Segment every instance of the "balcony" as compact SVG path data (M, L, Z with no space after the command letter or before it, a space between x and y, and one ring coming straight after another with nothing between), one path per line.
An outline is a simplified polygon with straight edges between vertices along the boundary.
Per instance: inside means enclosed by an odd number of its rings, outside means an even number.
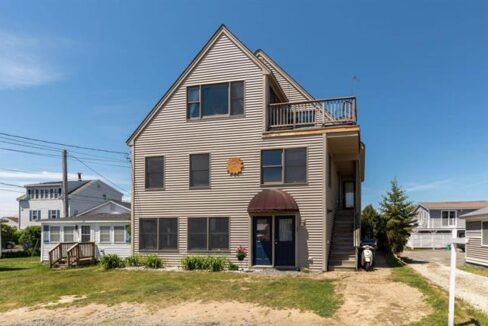
M292 130L306 128L323 128L331 126L352 125L357 125L356 104L356 97L339 97L341 98L325 99L306 101L270 104L268 107L267 126L267 131Z

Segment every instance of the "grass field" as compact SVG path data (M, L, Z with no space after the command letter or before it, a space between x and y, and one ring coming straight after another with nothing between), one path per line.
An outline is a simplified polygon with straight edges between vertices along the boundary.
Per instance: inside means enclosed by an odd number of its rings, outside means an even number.
M468 272L482 276L488 277L488 268L475 266L466 264L458 268L464 271Z
M70 295L86 296L86 298L70 304L84 305L91 303L114 304L124 302L132 302L152 304L158 304L166 302L176 303L190 300L250 302L274 308L293 308L314 312L320 316L331 317L340 305L341 299L335 294L333 281L327 280L317 280L301 277L283 277L267 278L242 274L222 272L218 273L204 272L180 272L140 271L114 270L106 271L97 266L66 270L51 270L46 266L39 264L38 258L14 258L0 260L0 311L57 301L61 296Z
M392 278L396 281L405 283L412 287L419 289L426 297L427 301L434 309L434 313L426 317L420 322L414 325L419 325L442 326L447 325L448 307L448 296L446 292L429 282L406 265L401 264L397 259L392 256L387 256L387 263L392 267ZM456 299L455 318L455 323L459 325L488 325L488 316L466 304L458 299Z

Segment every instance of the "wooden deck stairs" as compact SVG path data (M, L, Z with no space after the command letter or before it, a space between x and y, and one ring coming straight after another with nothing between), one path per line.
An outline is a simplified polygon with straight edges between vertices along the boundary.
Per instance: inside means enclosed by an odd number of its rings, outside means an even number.
M328 267L328 271L337 270L356 270L357 259L356 254L356 250L354 246L354 210L338 210L335 216L331 246L329 254Z
M93 264L96 260L95 249L95 242L61 242L49 251L49 264L51 268L67 268L89 264Z

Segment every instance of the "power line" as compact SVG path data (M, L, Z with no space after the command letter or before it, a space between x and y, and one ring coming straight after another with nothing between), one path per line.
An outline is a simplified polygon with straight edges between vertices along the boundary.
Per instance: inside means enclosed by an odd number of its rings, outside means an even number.
M39 156L50 157L59 158L59 156L58 155L42 153L29 151L15 149L9 148L0 147L0 150L10 151L13 152L17 152L27 154L35 155Z
M12 192L16 193L20 193L25 194L25 192L23 192L15 190L10 189L0 188L0 191Z
M73 155L69 155L78 161L93 172L95 173L104 179L108 182L112 184L112 185L125 193L129 193L128 191L122 188L106 177L91 167L75 156Z
M50 144L76 148L95 151L110 153L126 155L128 155L128 153L127 152L123 152L111 150L96 148L83 146L68 144L50 141L44 140L28 137L16 135L0 132L0 135L17 138L23 139Z
M0 182L0 184L8 186L21 188L25 189L24 187L19 185L13 184L2 182Z

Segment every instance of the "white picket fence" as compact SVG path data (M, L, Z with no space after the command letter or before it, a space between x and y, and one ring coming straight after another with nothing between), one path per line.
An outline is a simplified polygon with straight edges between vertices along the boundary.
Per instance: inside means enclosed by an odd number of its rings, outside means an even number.
M407 248L444 248L452 242L452 233L436 233L413 233L409 239L407 243Z

